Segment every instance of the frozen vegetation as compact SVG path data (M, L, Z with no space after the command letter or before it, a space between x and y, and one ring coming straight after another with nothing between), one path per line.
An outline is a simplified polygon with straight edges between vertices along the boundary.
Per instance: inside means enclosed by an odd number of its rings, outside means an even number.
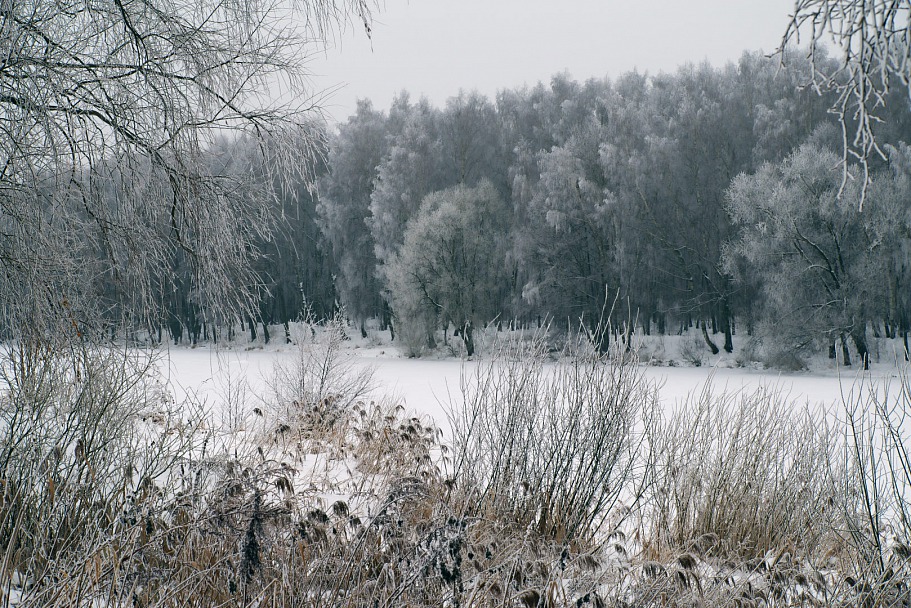
M481 333L486 355L472 359L407 359L392 346L360 339L358 331L338 321L325 327L292 326L296 344L277 347L172 348L155 361L139 350L85 349L77 361L10 346L4 405L2 545L0 605L477 606L841 605L906 606L911 572L907 412L911 407L903 360L840 381L835 370L785 375L732 367L653 367L622 347L601 354L584 332L555 352L544 335Z

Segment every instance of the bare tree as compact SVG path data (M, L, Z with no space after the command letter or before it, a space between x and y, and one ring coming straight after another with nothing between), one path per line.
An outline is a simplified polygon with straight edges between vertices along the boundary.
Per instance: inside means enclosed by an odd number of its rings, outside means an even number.
M812 68L812 84L818 90L833 89L839 94L832 110L840 116L843 128L844 169L843 184L849 179L847 159L850 153L860 161L866 183L870 183L870 157L878 156L885 160L886 156L877 141L874 128L881 120L882 109L890 92L900 84L911 98L911 3L907 0L795 0L794 12L781 42L780 53L791 43L801 44L808 38L808 53ZM840 55L837 62L828 62L827 43L831 43Z
M199 306L222 307L244 301L244 289L253 282L242 275L252 255L251 240L267 227L257 221L271 192L259 190L254 197L218 170L205 151L215 139L254 137L270 144L259 148L263 166L279 172L306 167L322 131L314 120L315 99L306 95L303 63L310 45L357 21L369 31L372 4L365 0L290 0L276 3L259 0L120 0L99 3L82 0L1 0L0 11L0 330L4 337L21 334L26 327L47 336L68 329L83 336L103 314L118 314L124 319L148 317L169 288L170 267L177 252L190 258ZM101 278L126 296L112 301L97 297ZM271 102L269 90L280 86L292 103Z

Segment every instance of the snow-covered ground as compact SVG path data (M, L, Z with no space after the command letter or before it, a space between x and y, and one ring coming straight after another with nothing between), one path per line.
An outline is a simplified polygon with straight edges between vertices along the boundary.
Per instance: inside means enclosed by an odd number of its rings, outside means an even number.
M697 367L677 366L656 367L642 364L642 370L646 378L657 384L662 405L671 410L710 383L714 392L752 391L760 387L773 388L794 405L834 405L861 378L868 386L871 380L878 384L892 380L893 385L898 386L899 366L883 362L874 366L871 372L861 372L857 367L838 370L833 366L809 372L782 372L745 367L732 367L727 359L717 359L714 364ZM162 350L162 371L172 384L178 399L185 393L193 393L213 406L223 401L230 390L240 381L248 385L247 401L252 406L271 397L268 380L276 364L291 361L296 355L296 345L261 348L242 347L230 349L172 347ZM447 427L447 410L451 404L459 402L463 374L473 374L479 362L451 358L409 359L392 346L364 347L354 344L345 351L355 366L371 367L375 370L376 398L391 398L400 401L408 411L431 417L442 427Z

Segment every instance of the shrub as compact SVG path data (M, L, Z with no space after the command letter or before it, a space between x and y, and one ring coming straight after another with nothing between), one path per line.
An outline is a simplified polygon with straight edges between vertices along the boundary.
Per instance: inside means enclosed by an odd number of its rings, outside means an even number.
M860 375L843 397L846 456L841 471L843 482L837 495L845 516L844 524L838 528L852 550L848 567L856 588L865 590L869 602L878 605L907 605L911 600L911 475L911 384L904 368L897 389L887 381L876 383Z
M74 346L68 351L54 351L41 344L24 342L6 347L0 382L0 509L0 582L18 580L28 591L29 601L37 604L78 603L91 599L90 585L80 588L81 583L100 580L115 564L110 560L114 548L136 530L136 522L131 514L152 511L168 497L160 492L161 485L172 483L174 473L193 450L200 417L195 412L175 409L152 372L153 360L144 354L114 348Z
M272 390L271 403L275 421L275 432L280 428L286 429L281 433L297 437L324 433L349 414L357 403L365 401L374 388L372 368L358 366L353 355L344 347L347 340L344 320L338 315L318 331L314 330L308 335L299 337L293 358L289 361L280 361L275 364L269 383Z
M655 387L646 381L632 356L612 360L605 354L600 354L581 336L568 350L566 360L549 365L546 343L540 338L531 341L515 340L500 344L493 358L479 365L473 377L463 378L462 401L451 414L454 442L455 478L470 500L469 513L483 518L506 519L518 529L532 528L543 537L565 542L593 540L621 500L634 502L640 491L639 449L643 447L642 428L648 424L657 400Z
M654 510L649 516L648 551L652 559L685 551L703 552L708 549L699 546L699 538L716 538L721 544L711 548L726 557L742 560L762 558L769 552L777 552L789 545L804 553L823 552L833 540L827 525L828 512L836 493L828 471L838 456L837 442L828 425L825 413L789 402L781 392L764 387L751 393L714 393L708 382L701 393L692 396L656 429L654 442L657 455L654 481L649 503Z

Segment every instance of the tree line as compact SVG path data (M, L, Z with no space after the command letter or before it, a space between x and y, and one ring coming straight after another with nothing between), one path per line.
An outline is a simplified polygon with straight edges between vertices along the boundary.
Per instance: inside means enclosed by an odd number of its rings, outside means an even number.
M454 335L472 352L474 328L496 323L580 325L605 350L617 332L671 333L698 330L709 349L732 351L735 332L749 333L760 357L783 364L807 352L850 347L866 360L868 334L906 337L911 323L909 260L911 221L907 201L911 161L908 101L901 91L888 94L875 135L884 155L868 158L872 179L842 155L848 125L829 112L835 96L804 86L811 67L799 52L772 59L746 52L738 61L720 68L690 64L671 74L628 73L616 78L578 82L563 74L532 87L501 91L494 99L464 91L439 108L401 92L386 112L361 99L354 114L326 136L315 182L303 179L284 189L270 186L272 218L247 217L244 221L274 227L260 234L255 278L258 306L230 323L195 305L192 277L170 284L165 316L172 340L210 338L241 322L253 334L311 311L323 317L340 308L362 330L374 318L414 355ZM232 142L219 153L227 173L257 170L243 163L244 142Z

